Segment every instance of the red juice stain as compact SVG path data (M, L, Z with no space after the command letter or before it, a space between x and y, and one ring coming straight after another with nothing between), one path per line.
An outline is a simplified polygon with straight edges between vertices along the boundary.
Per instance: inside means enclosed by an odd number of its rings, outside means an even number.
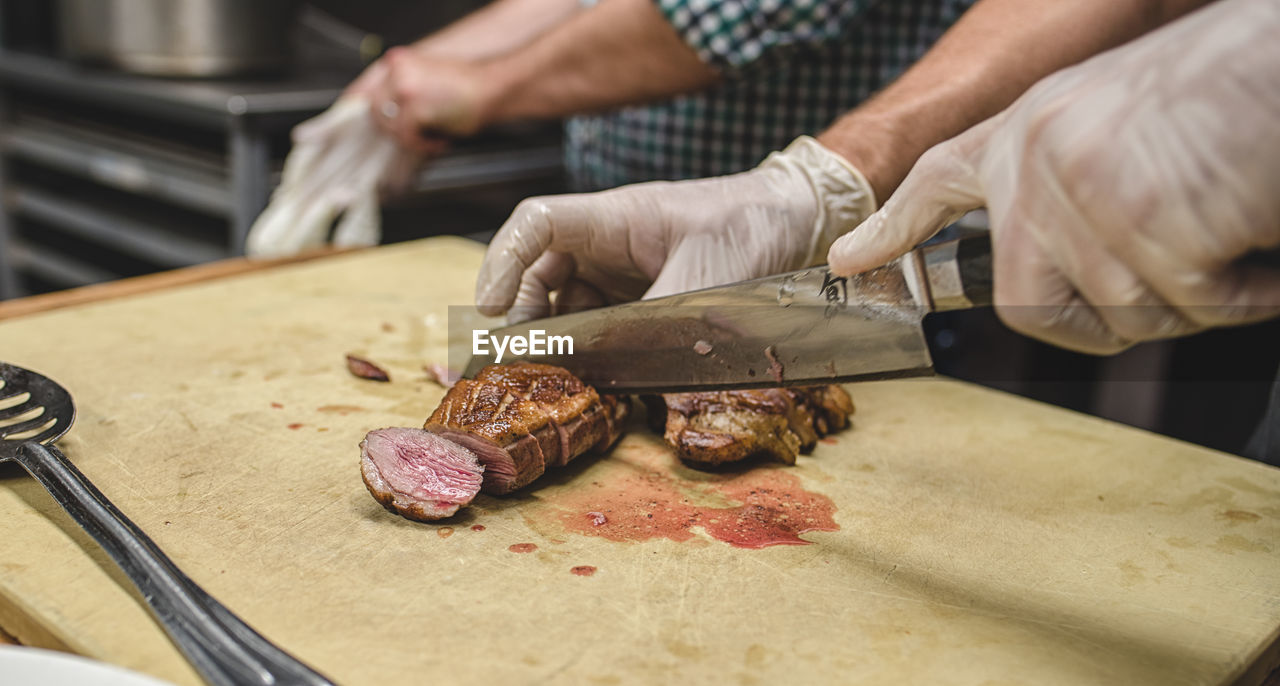
M570 570L572 574L580 576L591 576L597 571L596 567L587 565L573 566Z
M304 425L301 423L292 423L287 425L287 428L291 430L296 430L302 428Z
M537 518L549 517L571 532L616 541L639 541L663 538L680 542L695 538L694 530L700 528L715 539L740 548L756 549L774 545L805 545L811 543L799 537L806 532L839 530L834 518L835 504L826 496L805 490L797 476L784 467L760 467L741 473L697 473L675 466L675 458L668 453L656 458L648 458L645 451L635 451L610 461L609 474L582 486L548 495ZM605 522L598 524L594 513L604 515Z
M487 528L483 525L477 524L470 527L472 531L480 532L485 530Z
M515 553L528 553L537 550L537 545L530 543L519 543L517 544L513 544L507 548L509 551Z
M281 403L277 402L272 402L271 401L270 406L275 409L281 409L284 407Z
M453 528L445 526L438 528L436 532L439 537L443 539L451 536L454 532Z
M836 439L829 437L825 437L818 440L822 443L830 445L834 445L838 443Z

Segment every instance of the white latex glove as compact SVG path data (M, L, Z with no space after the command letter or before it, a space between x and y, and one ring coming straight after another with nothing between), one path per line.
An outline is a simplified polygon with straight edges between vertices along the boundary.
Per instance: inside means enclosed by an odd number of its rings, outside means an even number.
M362 96L348 96L339 100L327 111L295 128L293 135L294 145L285 162L281 183L273 192L269 205L256 220L247 237L246 252L251 257L271 257L293 255L305 249L322 246L327 242L334 219L343 215L332 235L332 244L343 247L376 245L380 237L379 189L405 184L417 164L415 155L400 148L393 139L381 132L372 121L368 101Z
M1280 314L1280 270L1240 261L1248 252L1280 247L1280 52L1274 43L1280 32L1280 3L1273 0L1222 0L1132 43L1045 78L1006 111L925 153L883 209L831 247L828 260L834 272L845 276L879 266L908 250L972 208L988 206L993 234L995 305L1009 327L1058 345L1092 353L1113 353L1135 342L1190 333L1206 327L1247 323Z
M551 293L558 292L554 311L559 312L664 295L788 271L821 262L831 242L876 209L873 191L861 173L813 139L804 135L783 151L774 153L753 170L734 175L690 181L642 183L597 193L539 197L522 202L492 241L480 271L475 298L481 312L492 317L506 311L513 322L551 315Z

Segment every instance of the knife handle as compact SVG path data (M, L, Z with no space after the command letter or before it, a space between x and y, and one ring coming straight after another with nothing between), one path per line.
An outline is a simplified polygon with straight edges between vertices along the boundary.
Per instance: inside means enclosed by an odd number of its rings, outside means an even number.
M984 232L923 247L918 250L929 290L930 298L935 312L964 309L993 305L992 254L989 232Z

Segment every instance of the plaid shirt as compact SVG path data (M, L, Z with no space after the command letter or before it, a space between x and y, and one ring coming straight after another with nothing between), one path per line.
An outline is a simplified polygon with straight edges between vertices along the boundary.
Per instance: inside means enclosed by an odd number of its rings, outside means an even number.
M574 117L565 124L565 154L570 180L577 190L596 190L629 183L662 179L671 180L733 174L755 166L771 151L782 149L799 134L817 134L840 116L892 81L923 54L976 0L654 0L669 22L704 62L721 71L725 80L705 92L599 115Z

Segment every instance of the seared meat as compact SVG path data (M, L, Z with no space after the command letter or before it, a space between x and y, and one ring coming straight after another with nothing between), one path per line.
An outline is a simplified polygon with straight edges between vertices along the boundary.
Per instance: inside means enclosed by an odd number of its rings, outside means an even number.
M845 427L854 408L849 395L837 385L800 388L784 388L672 394L662 395L661 402L648 398L651 422L665 408L665 441L674 448L681 459L696 465L718 465L738 461L754 455L764 454L794 465L797 454L810 452L821 436Z
M461 380L450 389L425 424L425 430L395 428L372 431L361 444L363 481L376 499L386 507L411 519L432 520L450 516L481 492L505 494L531 483L549 467L562 466L585 452L608 450L623 434L630 409L629 398L599 394L567 371L556 367L522 362L485 368L472 380ZM793 464L798 453L810 451L821 436L845 427L854 408L849 396L838 386L812 387L664 395L651 406L651 419L665 417L665 438L685 461L702 465L724 464L762 453Z
M630 413L631 405L629 398L609 395L600 396L606 427L604 436L595 448L599 453L607 450L620 438L625 431L626 421Z
M558 460L559 440L547 414L535 403L524 399L496 384L464 379L453 386L424 425L427 430L471 449L485 466L483 487L486 492L507 493L530 483L544 472L547 460L543 451L544 446L555 451L551 460Z
M595 390L562 368L534 363L515 363L507 365L489 365L476 376L476 382L488 382L504 388L518 396L534 403L547 415L560 443L554 449L556 460L547 459L547 466L561 466L600 443L609 431L601 398ZM550 454L544 445L544 456Z
M388 428L371 431L361 443L361 473L368 490L384 507L411 519L427 521L451 516L462 506L470 502L480 490L484 468L479 463L474 453L464 447L421 429Z
M599 395L567 371L557 367L521 362L503 366L491 365L483 369L474 380L460 380L446 395L441 404L428 420L425 429L472 449L486 468L482 489L487 493L504 494L522 487L541 475L547 467L561 466L591 449L606 450L621 435L630 406L628 401Z
M369 490L382 505L411 519L428 520L449 517L481 491L502 495L529 484L551 466L559 466L590 450L607 450L622 434L630 406L627 398L602 397L563 368L527 363L517 363L504 366L489 365L472 380L461 380L451 387L422 429L381 429L370 433L362 443L362 474Z

